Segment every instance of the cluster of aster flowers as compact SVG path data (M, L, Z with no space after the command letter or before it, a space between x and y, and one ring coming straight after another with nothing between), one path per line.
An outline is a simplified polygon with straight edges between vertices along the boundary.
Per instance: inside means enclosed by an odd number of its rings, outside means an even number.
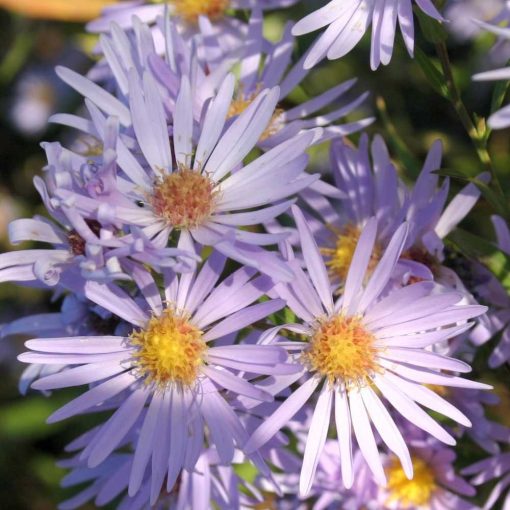
M430 0L333 0L285 30L279 42L268 41L263 32L264 10L287 8L297 0L174 0L167 4L131 0L109 8L88 29L99 34L98 61L86 78L67 68L57 68L57 75L84 98L79 114L54 114L52 121L66 126L77 136L67 147L57 142L43 143L48 164L34 182L49 215L12 221L9 230L11 243L35 242L37 247L0 254L0 280L47 289L61 304L61 312L23 317L2 327L1 336L29 335L20 361L27 364L19 388L51 394L61 388L80 387L82 392L49 417L49 423L85 415L98 415L95 426L69 444L60 466L70 469L62 485L81 487L59 508L72 510L92 501L98 507L115 501L119 509L297 509L468 509L476 486L503 475L486 505L490 509L510 485L510 460L504 444L510 442L510 433L486 414L486 406L498 403L488 383L465 376L479 346L499 335L488 364L494 368L510 360L510 297L499 281L483 267L464 269L445 240L479 200L480 188L471 182L449 200L449 179L440 177L442 144L435 141L413 186L402 180L381 136L360 135L356 144L346 137L374 122L361 113L367 97L351 79L297 105L288 97L322 59L339 59L353 49L371 25L371 68L390 63L398 23L409 54L414 48L413 10L440 22L445 19ZM457 473L455 444L461 440L475 442L488 458ZM313 174L307 149L329 143L329 174ZM503 218L493 217L500 250L510 256L510 232ZM295 59L295 36L321 31L309 50ZM507 123L506 108L491 118L495 128ZM509 77L506 70L477 77ZM505 38L509 29L491 28ZM489 182L483 172L477 182Z

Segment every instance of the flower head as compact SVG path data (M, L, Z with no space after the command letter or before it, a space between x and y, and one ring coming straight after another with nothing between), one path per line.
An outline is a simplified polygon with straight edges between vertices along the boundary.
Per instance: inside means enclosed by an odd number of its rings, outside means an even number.
M216 286L224 267L226 257L214 252L199 272L180 277L168 270L164 272L164 299L149 272L139 266L132 266L131 272L141 291L136 301L116 286L88 288L89 298L132 325L131 332L120 336L88 336L35 339L26 344L32 351L20 356L21 361L45 365L59 363L74 366L55 374L39 379L31 386L43 390L88 384L94 384L89 390L54 413L48 421L53 422L104 406L117 408L108 421L94 431L82 456L92 468L102 463L131 431L141 426L129 479L129 495L134 496L141 487L146 466L152 456L153 468L150 489L151 504L156 501L165 477L167 492L172 489L183 468L192 470L206 445L214 446L221 463L230 463L234 454L234 446L242 450L247 434L238 416L228 402L238 395L271 402L272 396L249 379L255 375L262 376L294 373L298 367L285 363L288 354L279 346L236 344L237 332L281 308L284 303L278 299L252 304L273 286L267 277L255 277L255 271L245 268L237 271ZM268 470L258 455L250 455L251 460L264 472ZM161 442L148 441L152 436L161 438Z
M413 462L401 432L381 399L387 400L395 410L418 427L447 444L454 444L455 440L417 404L429 407L467 426L471 423L461 412L423 384L432 384L468 388L489 388L444 372L466 372L471 369L463 362L432 352L426 348L465 331L471 325L466 321L485 312L485 307L460 305L462 295L455 292L439 292L431 282L422 282L385 293L399 257L406 243L407 225L403 223L392 236L384 253L370 277L365 277L376 237L377 225L375 219L369 220L364 228L355 251L342 295L334 302L325 266L305 219L299 209L293 208L298 227L307 274L295 267L295 279L289 284L278 284L275 289L304 323L293 328L305 341L283 344L296 353L296 361L302 365L302 382L270 417L265 420L252 435L246 447L246 451L254 451L265 443L300 410L313 395L318 395L306 443L300 480L300 496L306 496L311 489L319 459L325 443L333 408L340 450L343 482L349 488L353 483L351 429L355 435L359 447L378 483L386 485L386 477L371 426L372 422L386 446L399 458L408 479L413 475Z
M510 105L508 105L491 114L488 120L488 125L493 129L503 129L510 126ZM510 79L510 66L498 69L479 73L473 76L473 79L477 81L491 81L506 80ZM483 22L478 22L478 25L482 28L497 35L506 40L510 39L510 28L502 27Z
M242 263L254 266L279 279L291 278L288 269L275 253L263 250L261 246L276 244L287 235L247 231L240 228L259 224L272 219L287 210L292 203L292 195L311 184L318 176L304 173L308 158L305 151L321 133L320 129L306 131L284 141L243 167L243 160L254 147L270 121L279 97L279 87L262 90L248 108L231 123L226 123L234 91L235 79L230 73L223 81L216 96L208 104L201 123L197 125L194 118L194 97L188 77L183 75L172 118L168 119L157 82L147 71L141 78L133 68L129 74L129 110L122 104L127 126L132 123L132 152L117 139L118 158L112 172L106 175L109 184L92 198L86 190L62 190L58 198L73 205L81 214L95 217L100 214L123 226L129 232L141 230L159 249L166 247L171 234L177 239L177 248L188 249L191 238L203 245L212 246ZM60 75L70 84L85 94L93 122L86 123L92 134L101 139L104 134L104 117L91 100L106 108L98 93L115 109L121 107L119 102L96 85L66 69L59 69ZM113 116L114 111L106 106Z
M370 65L373 70L377 69L381 63L386 66L391 59L398 20L407 50L412 57L414 49L413 8L413 3L427 15L442 22L442 17L430 0L392 0L388 2L380 2L376 0L355 0L348 2L341 0L331 0L327 4L301 19L293 29L293 34L297 36L309 33L327 27L308 52L304 65L308 69L314 66L325 57L331 60L338 59L350 52L359 42L372 23L373 27L371 45Z
M378 223L377 236L368 267L368 275L374 270L383 253L382 247L388 244L389 240L401 223L406 220L408 224L408 232L395 277L396 284L433 279L450 288L460 288L458 277L444 263L445 253L443 240L458 224L477 202L480 192L474 184L468 184L446 205L449 187L448 178L441 183L435 171L440 168L442 148L438 140L431 148L415 185L411 188L400 179L384 142L380 136L376 136L370 145L367 135L362 135L358 148L339 140L334 140L331 145L330 160L336 188L314 189L310 187L300 193L305 213L326 263L330 277L335 286L341 289L345 282L355 249L363 228L371 217L375 217ZM483 181L487 180L487 175L483 174L478 177ZM298 240L295 235L291 240L296 245Z

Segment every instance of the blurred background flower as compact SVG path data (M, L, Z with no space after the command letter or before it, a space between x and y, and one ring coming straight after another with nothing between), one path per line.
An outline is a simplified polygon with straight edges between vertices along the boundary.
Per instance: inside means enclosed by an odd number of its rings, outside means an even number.
M33 18L48 19L77 22L84 22L96 18L101 12L102 8L117 2L114 0L88 0L85 2L71 2L67 0L46 0L42 1L30 0L0 0L0 7L22 15Z

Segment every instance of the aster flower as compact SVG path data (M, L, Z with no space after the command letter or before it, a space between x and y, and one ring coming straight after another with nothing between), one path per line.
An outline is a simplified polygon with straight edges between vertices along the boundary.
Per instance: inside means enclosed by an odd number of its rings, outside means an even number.
M496 368L502 365L510 359L510 297L507 290L493 274L486 270L488 276L488 280L480 285L477 290L483 300L490 305L490 309L488 313L488 321L477 326L472 332L470 337L475 345L483 345L496 335L499 335L498 343L489 357L488 363L490 368ZM492 216L491 220L493 224L497 239L497 246L505 255L510 256L510 231L507 224L504 219L498 216Z
M199 31L201 25L212 22L212 32L224 50L232 51L242 46L246 35L246 24L240 20L230 15L231 10L243 10L256 8L264 10L271 9L285 8L295 4L298 0L173 0L163 3L156 3L145 0L127 1L103 10L101 17L89 23L86 28L92 32L105 32L109 30L113 21L125 29L133 28L133 17L137 17L149 25L154 26L158 17L171 15L176 21L180 32L188 40Z
M384 463L388 478L388 483L386 487L378 487L374 498L382 508L400 510L424 510L428 509L455 510L475 510L479 508L462 497L473 497L476 492L472 485L467 482L455 472L453 464L457 456L452 448L445 447L435 439L425 436L421 431L407 427L406 441L410 448L413 466L414 476L411 480L407 478L397 458L391 455L386 456Z
M334 124L351 113L365 101L368 93L349 99L344 98L357 81L353 79L338 85L318 96L295 107L286 108L284 101L308 74L303 70L301 61L291 65L294 41L288 24L281 41L275 44L269 42L263 37L261 11L257 7L251 16L243 48L236 52L224 52L210 26L203 26L201 37L195 37L192 44L188 44L178 32L175 24L168 17L158 23L163 37L158 38L148 33L148 27L135 18L133 33L124 31L113 22L110 34L102 34L100 46L105 57L104 62L88 74L90 79L104 83L109 89L118 90L118 99L123 100L129 93L128 77L131 69L135 69L140 79L144 70L148 70L156 79L165 107L174 114L181 79L183 75L192 77L190 83L193 100L193 117L199 123L208 101L215 96L228 71L236 65L240 71L233 100L228 110L227 125L248 107L263 89L280 86L278 103L270 122L262 134L258 144L262 149L267 150L305 130L324 126L323 136L317 139L316 143L355 132L373 122L373 117L343 124ZM157 44L161 40L165 42L163 53L165 58L158 56ZM325 114L310 117L317 112L332 107L336 109Z
M173 16L188 24L196 24L201 16L216 20L226 17L228 9L241 10L252 9L256 7L264 10L289 7L297 2L297 0L205 0L200 2L196 0L169 0L168 5L169 13ZM88 29L93 32L107 31L112 21L119 23L123 28L131 27L132 17L136 16L148 23L155 22L157 16L164 14L165 5L142 0L134 0L119 6L112 6L104 10L101 18L88 24Z
M477 19L489 22L495 19L504 9L506 2L505 0L450 0L445 8L445 18L449 21L445 27L457 37L461 42L473 38L479 34L480 29L472 20Z
M304 322L300 331L305 340L294 346L288 342L282 344L297 352L296 360L301 366L303 379L300 385L252 435L244 451L255 451L264 444L296 414L314 394L318 396L305 448L300 481L300 495L305 497L310 491L320 455L324 446L333 407L340 449L343 483L349 488L353 483L351 427L361 451L378 483L385 485L386 478L370 422L374 425L385 444L400 460L408 478L412 477L413 467L409 451L397 426L374 388L407 420L447 444L455 444L455 440L417 404L423 405L470 427L470 422L461 412L424 385L428 384L481 389L491 387L442 372L470 372L470 367L463 362L428 351L426 347L452 337L469 328L468 320L484 313L486 307L457 305L463 297L457 292L434 292L434 285L428 282L417 283L383 295L406 241L407 225L403 224L396 231L367 283L363 284L376 238L376 219L369 220L360 236L346 281L343 295L334 303L325 266L311 233L299 209L293 208L301 239L302 249L308 275L294 267L295 277L291 284L278 284L275 290Z
M380 64L386 65L390 62L393 50L397 21L398 21L405 45L409 54L413 57L414 47L414 35L413 4L427 15L439 21L444 20L430 0L392 0L388 1L380 0L353 0L346 2L342 0L331 0L327 4L301 19L294 27L292 31L293 35L300 36L327 27L310 49L304 63L305 68L310 68L314 66L325 57L331 60L341 58L352 50L359 42L372 23L373 27L371 45L370 65L373 70L377 69Z
M260 90L280 86L278 106L267 128L258 143L264 149L270 148L306 129L317 127L324 127L323 136L316 143L358 131L371 124L374 119L368 118L353 122L337 125L333 123L350 114L365 101L369 93L364 93L347 102L343 98L356 82L355 78L338 85L315 97L289 109L285 108L284 104L287 97L309 74L302 66L304 58L292 65L292 56L295 40L290 33L292 24L287 23L280 41L274 44L266 40L263 34L263 20L261 11L257 8L253 12L249 22L246 42L238 59L233 55L225 54L219 61L231 60L238 65L240 70L236 93L229 111L229 117L234 117L246 109L257 96ZM215 62L221 54L221 48L211 48L215 39L203 29L203 36L205 45L205 52L208 66L214 68ZM340 107L323 115L311 116L325 108L335 105L340 99L342 103Z
M160 248L165 247L171 234L178 238L177 248L188 249L192 239L204 245L211 246L237 261L260 269L277 279L289 279L291 275L286 264L273 253L260 247L281 242L287 235L250 232L240 228L259 224L272 219L286 211L292 203L288 198L308 186L320 176L305 174L308 157L304 151L322 134L320 129L307 131L281 143L242 168L242 162L260 138L274 113L279 94L278 87L261 91L251 105L225 129L225 124L234 91L235 78L229 74L223 82L217 95L209 104L196 142L193 114L193 99L188 78L183 75L173 117L172 134L172 152L166 116L158 87L150 74L145 73L141 83L133 70L129 80L130 111L125 109L126 123L132 122L134 137L130 143L136 150L138 158L117 140L118 163L128 179L115 173L113 186L95 199L62 189L58 197L87 217L101 213L128 228L138 228ZM60 70L65 80L107 110L114 104L106 104L102 89L69 70ZM73 117L71 124L99 138L104 129L105 117L89 100L88 107L93 121L84 122ZM145 163L139 163L139 152L144 155ZM116 99L115 109L122 105Z
M444 267L444 248L443 239L452 232L477 202L480 192L474 184L468 184L446 205L450 181L446 178L440 186L439 177L433 172L441 167L442 146L439 141L434 143L428 154L416 183L411 189L399 178L385 143L380 136L375 136L370 145L368 135L361 135L358 148L340 140L332 141L330 152L330 165L339 197L328 191L306 188L300 194L307 221L324 258L331 279L335 286L340 287L344 284L354 251L362 229L371 217L376 217L378 224L376 244L369 265L369 271L374 268L389 240L403 220L408 221L408 232L404 248L395 271L395 279L403 282L434 279L444 285L462 290L462 284L451 269ZM267 226L271 232L281 231L281 227L273 221ZM294 231L290 241L295 245L300 240ZM483 174L478 178L485 180L487 175Z
M488 125L493 129L503 129L510 126L510 105L507 105L491 115L488 120ZM506 67L490 71L479 73L473 76L473 79L477 81L487 81L510 80L510 67ZM506 28L497 26L482 22L478 22L478 25L482 28L506 40L510 40L510 28Z
M104 308L92 303L78 293L65 295L59 312L34 314L28 315L4 324L0 331L0 339L4 340L18 336L31 338L35 336L44 337L82 336L111 334L123 327L117 318ZM36 379L62 371L67 366L64 364L32 364L25 369L20 377L19 386L19 393L26 394L30 386Z
M508 490L510 486L510 452L508 448L503 452L489 457L473 464L462 471L463 475L476 475L471 479L471 483L477 486L497 479L497 481L484 505L484 510L491 510L497 505L498 501L501 502L503 510L510 508L510 491ZM504 427L500 426L496 433L496 437L501 441L508 446L510 443L510 430Z
M176 268L189 269L195 263L196 255L188 251L165 247L157 248L139 231L124 235L113 222L99 212L92 217L78 213L72 203L59 201L57 197L61 192L84 193L93 196L99 191L104 192L104 187L111 183L111 173L115 171L116 155L114 148L117 138L117 122L110 118L105 127L105 145L101 157L93 158L76 154L63 148L57 143L43 144L48 159L45 180L36 175L34 184L54 222L40 216L29 219L15 219L9 225L9 240L15 245L29 240L51 244L51 248L22 250L0 254L0 281L38 282L50 286L58 285L62 274L79 268L82 278L103 281L118 279L130 279L123 266L128 257L157 267L163 265Z
M232 344L234 338L228 336L280 309L284 303L278 299L251 305L273 286L267 277L254 277L255 270L242 267L216 286L224 267L226 258L216 252L207 259L200 272L186 273L180 277L168 270L164 271L164 298L149 273L136 265L132 269L132 275L139 287L142 296L134 300L118 287L98 285L91 299L132 325L132 331L122 336L82 336L30 340L25 344L33 351L22 354L19 359L28 363L77 365L72 368L36 381L31 387L42 390L91 384L91 388L49 417L51 423L85 412L99 410L115 401L118 407L107 422L93 430L82 456L91 468L100 465L134 428L140 428L129 484L129 495L134 496L141 487L146 467L152 456L152 471L150 491L151 504L157 500L165 477L167 491L171 490L183 468L193 469L204 447L204 441L215 448L222 464L230 463L234 454L234 445L241 449L248 436L227 399L238 394L261 400L272 400L271 395L250 382L252 375L273 375L293 373L297 367L285 363L287 355L279 346ZM256 454L251 457L261 470L264 466ZM149 441L156 436L162 441Z
M199 457L192 470L183 470L174 488L168 492L163 490L156 501L150 506L150 475L146 476L137 495L130 497L127 493L130 472L134 461L134 455L130 453L115 453L99 466L91 468L84 464L77 455L70 459L59 462L59 467L73 470L63 478L61 485L66 488L81 484L85 481L90 481L89 485L74 496L59 505L59 510L74 510L92 499L97 507L107 505L120 496L121 500L117 507L120 510L136 510L152 508L158 510L209 510L212 504L227 510L239 509L239 486L241 481L235 473L232 466L220 466L218 457L211 451L205 451Z

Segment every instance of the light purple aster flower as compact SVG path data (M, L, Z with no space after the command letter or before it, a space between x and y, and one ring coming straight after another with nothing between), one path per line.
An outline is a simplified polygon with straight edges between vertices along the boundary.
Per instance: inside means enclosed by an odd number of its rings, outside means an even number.
M120 501L116 507L120 510L140 510L144 509L167 510L208 510L213 506L228 510L238 510L240 506L239 486L242 482L234 472L233 466L222 466L218 464L219 460L216 454L209 450L200 455L193 469L182 471L174 488L168 492L163 489L157 500L151 506L150 501L151 479L150 474L144 478L140 491L131 498L127 493L130 474L135 458L132 453L114 453L101 465L91 468L84 464L78 455L72 458L58 463L60 468L72 468L71 472L62 479L61 486L67 488L82 484L87 481L92 483L76 495L60 504L58 510L74 510L94 499L94 504L99 507L107 505L120 496Z
M467 389L451 387L438 388L434 389L464 414L475 427L454 426L451 433L457 438L461 438L467 435L471 440L488 453L494 454L500 451L495 432L499 427L498 423L491 419L490 412L486 412L486 406L495 406L500 403L500 399L495 392L488 392L475 389ZM489 321L485 315L473 329L445 342L434 344L434 352L466 361L471 364L477 354L477 349L468 339L474 335L474 331L484 327Z
M285 8L295 4L298 0L172 0L162 3L156 3L145 0L137 0L125 2L106 8L100 18L89 23L86 28L92 32L105 32L110 30L110 26L113 21L126 30L134 26L133 17L137 17L145 23L154 26L158 17L171 15L176 22L180 32L187 41L196 34L204 24L212 28L212 33L218 42L225 51L231 51L243 46L247 30L246 24L241 20L229 15L230 10L242 10L258 8L263 10ZM160 45L161 49L165 45Z
M398 228L366 284L365 277L376 238L377 224L375 218L368 221L360 237L346 281L343 294L334 302L327 271L311 232L300 210L294 207L294 214L301 238L302 249L308 275L294 265L295 278L290 284L278 284L274 289L303 322L302 326L292 326L307 340L303 342L277 342L294 351L303 372L293 376L295 382L302 375L300 385L252 435L245 447L245 452L255 451L263 445L295 415L313 395L318 395L305 449L300 480L300 495L304 496L310 492L319 458L325 443L333 409L338 437L343 480L346 487L353 486L353 472L351 430L353 431L360 449L378 483L385 484L386 479L371 423L390 450L399 458L408 477L412 477L413 467L406 443L382 400L372 386L406 419L445 443L455 445L455 439L421 408L418 403L467 426L471 423L460 411L424 385L429 384L467 388L490 389L488 385L466 380L442 371L469 372L471 367L463 362L428 351L427 347L456 335L470 327L468 320L484 313L486 307L457 305L463 296L456 292L438 292L430 282L419 283L396 290L381 298L387 286L406 241L407 224ZM269 341L277 329L265 335L264 341Z
M52 414L49 419L51 423L86 412L93 412L115 404L116 410L108 420L88 435L88 443L82 455L90 468L101 464L135 427L140 429L129 481L129 495L134 496L141 487L147 465L152 457L151 504L157 500L165 477L167 491L172 489L182 469L193 469L206 444L214 446L222 465L232 461L235 446L242 448L248 436L239 418L226 399L241 395L261 401L271 401L273 396L249 381L256 375L274 375L294 373L297 366L285 363L288 354L279 346L222 343L221 339L240 330L282 308L283 300L273 300L252 304L269 290L272 284L268 277L256 277L253 269L243 267L216 285L225 265L225 257L216 252L207 259L200 272L185 273L180 277L168 270L164 271L164 297L149 273L136 265L131 270L142 295L136 301L115 285L97 285L91 299L132 325L132 332L121 336L82 336L30 340L26 344L32 351L20 355L20 360L28 363L77 365L59 373L37 380L32 386L36 389L45 390L91 384L91 388ZM267 470L259 455L249 455L261 471Z
M502 12L506 4L506 0L450 0L444 10L445 16L448 21L445 27L454 34L458 40L464 41L475 37L480 33L480 29L472 20L477 19L487 22L490 22Z
M307 129L324 126L323 136L317 139L316 143L338 136L346 135L359 130L373 122L373 117L338 125L339 120L354 112L366 99L368 93L346 99L356 80L349 80L300 105L286 109L282 105L287 97L302 81L307 75L300 61L293 65L291 61L294 41L288 24L281 41L275 44L264 39L261 9L255 9L250 19L244 45L239 51L225 53L220 47L216 37L204 25L202 35L194 38L192 44L186 43L168 17L160 21L161 38L166 45L162 57L157 54L157 38L149 33L147 26L136 20L134 33L123 31L117 24L112 24L111 33L101 35L101 47L105 57L104 62L89 74L90 79L103 82L107 88L114 90L122 102L129 94L129 69L135 69L139 79L147 69L155 77L165 108L174 115L182 75L189 76L193 106L194 119L200 123L208 101L215 96L228 71L236 65L240 68L239 76L236 80L236 91L228 112L227 125L248 107L262 90L280 86L279 101L270 121L257 144L265 151ZM333 111L317 116L312 116L326 107Z
M488 125L494 129L503 129L510 126L510 105L507 105L491 115L488 120ZM473 76L473 79L477 81L487 81L510 80L510 66L490 71L479 73ZM479 26L484 29L497 35L506 40L510 40L510 28L501 27L482 22L478 22Z
M130 150L119 137L117 141L118 164L124 175L119 172L113 175L114 185L96 198L61 189L58 197L87 218L101 213L112 221L129 228L137 228L160 249L166 247L170 234L178 238L177 247L186 250L190 248L193 239L204 245L211 246L241 263L255 267L278 279L288 279L292 276L286 264L273 253L260 247L278 243L287 237L284 233L275 234L252 232L240 228L268 221L285 212L293 202L289 197L307 187L320 176L305 173L308 157L304 151L322 134L320 128L304 132L281 143L243 167L242 162L258 141L271 120L279 97L279 87L261 91L251 104L226 128L226 120L234 92L235 78L229 74L224 80L216 97L209 103L200 126L195 125L193 117L193 98L188 78L183 76L175 108L170 136L166 115L157 84L149 73L145 73L141 82L133 69L129 76L129 109L96 85L71 71L62 69L60 75L113 116L119 107L126 117L124 125L132 125L131 138L123 137ZM97 107L87 100L92 121L67 116L68 123L101 139L107 120Z
M297 36L325 28L323 32L318 38L308 52L304 65L308 69L314 66L325 57L332 60L343 57L355 47L372 24L372 30L370 64L373 70L377 69L380 64L386 65L390 62L393 50L397 23L398 22L406 48L412 57L414 50L414 33L413 4L427 15L439 21L444 19L430 0L331 0L324 6L301 19L293 28L292 33Z
M130 233L121 231L115 222L96 211L93 216L80 214L69 201L65 203L56 197L61 193L85 193L91 197L107 192L112 183L117 157L114 148L117 142L118 128L115 119L111 118L105 123L104 149L101 157L84 156L62 148L59 143L43 143L48 161L45 178L34 177L34 185L53 221L41 216L28 219L16 219L9 224L9 236L11 243L16 244L29 241L48 243L50 248L22 250L0 254L0 281L32 282L36 285L41 283L50 286L56 286L60 281L62 274L79 269L82 278L104 281L116 279L130 279L124 268L128 258L157 267L164 265L176 269L190 270L198 257L192 252L173 248L157 247L139 230L134 230Z
M419 430L413 427L407 426L404 430L404 436L410 449L414 470L414 477L411 481L407 479L396 457L392 455L386 455L384 461L385 468L388 476L388 486L373 488L375 495L372 505L375 508L383 508L391 510L477 510L478 506L468 501L464 497L473 497L476 492L473 486L457 474L453 465L456 459L455 451L451 448L445 447L439 442L433 438L427 437ZM367 507L371 508L372 504L368 503Z
M494 275L490 272L488 281L479 286L478 290L482 299L490 305L490 309L488 315L488 321L479 325L472 331L471 340L477 345L482 345L498 334L499 336L498 342L490 356L488 362L490 368L496 368L502 365L510 359L510 297L507 290ZM492 221L496 234L498 247L506 256L510 256L510 231L507 224L504 219L498 216L492 216Z
M477 486L497 479L497 481L490 494L483 508L485 510L491 510L496 507L499 500L502 505L502 510L510 510L510 451L507 449L510 444L510 430L501 426L496 435L497 439L503 442L507 447L505 451L473 464L462 471L463 475L476 475L471 479L471 483Z
M52 337L98 335L111 334L120 329L119 320L108 311L77 294L69 294L64 297L60 312L50 313L43 313L28 315L5 324L0 330L0 340L20 336L32 338L36 335L40 337ZM38 378L59 372L65 368L66 364L32 364L25 369L20 378L19 385L20 394L26 394L31 384Z
M292 23L287 23L281 40L276 45L266 40L263 34L263 19L260 9L255 9L250 19L245 46L239 51L240 59L235 58L235 54L223 56L220 62L232 60L240 69L236 93L229 113L232 117L243 111L256 97L260 90L280 86L279 105L261 139L259 145L264 149L270 148L304 130L319 127L324 127L323 136L316 143L358 131L371 124L374 119L368 118L345 124L336 125L332 123L350 114L365 101L369 93L364 93L347 102L343 98L356 82L355 78L340 84L317 96L289 109L285 109L282 104L290 93L305 79L308 73L303 67L304 57L292 65L292 57L295 41L291 33ZM221 54L220 48L214 48L212 44L205 44L208 67L214 68L214 63ZM311 117L317 112L334 105L336 109L328 113ZM211 34L203 33L205 41L214 40ZM339 100L343 100L339 107L335 105Z
M180 86L182 75L189 76L193 98L193 111L195 120L200 122L205 103L212 98L235 61L229 57L229 53L218 48L218 39L197 35L189 42L179 33L175 22L168 17L158 17L157 30L152 30L135 15L132 30L123 29L113 21L108 32L100 35L98 49L104 57L88 72L87 77L109 91L124 104L129 104L129 74L134 71L141 81L146 71L153 74L157 80L165 109L173 113ZM211 56L211 52L219 52L218 61L202 63L199 57ZM77 86L76 80L70 86ZM65 81L67 76L60 73Z
M408 233L402 255L395 270L395 280L405 284L409 281L435 280L446 286L464 291L462 284L453 271L443 265L444 255L443 239L450 234L475 205L480 195L478 188L472 184L465 186L446 207L450 180L446 179L440 184L440 177L433 172L441 167L442 146L439 141L434 143L428 154L416 183L411 189L399 178L384 141L380 136L375 136L370 145L368 135L362 135L358 147L340 140L333 140L330 151L330 166L337 191L337 197L328 189L324 191L310 187L300 192L300 197L306 218L324 258L332 281L337 286L342 286L345 281L357 241L363 228L371 217L376 217L378 224L376 244L368 270L373 269L389 240L404 219L408 222ZM282 232L282 227L276 222L269 222L268 229L272 232ZM299 241L296 230L291 230L291 243L296 246ZM483 174L478 178L485 180L487 176Z

